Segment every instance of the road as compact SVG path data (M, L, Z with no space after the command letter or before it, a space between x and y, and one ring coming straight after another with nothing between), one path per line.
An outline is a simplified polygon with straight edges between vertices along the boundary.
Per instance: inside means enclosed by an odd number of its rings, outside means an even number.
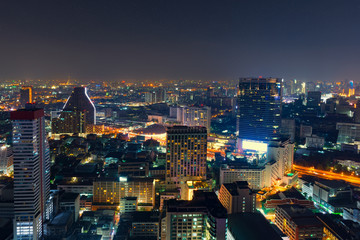
M358 177L346 175L341 174L328 171L320 170L316 169L312 167L305 167L297 165L293 165L294 170L298 171L300 175L305 174L303 175L308 175L315 176L321 178L329 179L334 180L343 180L356 186L360 186L360 178Z

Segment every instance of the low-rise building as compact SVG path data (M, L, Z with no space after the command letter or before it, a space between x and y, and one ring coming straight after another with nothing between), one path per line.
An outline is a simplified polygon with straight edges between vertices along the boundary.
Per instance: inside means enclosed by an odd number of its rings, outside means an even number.
M244 212L256 212L256 195L249 187L247 182L243 181L238 181L236 182L223 184L220 189L218 197L223 206L227 209L227 213L230 214Z
M307 198L313 201L321 207L321 208L329 213L342 213L344 207L354 207L355 203L353 203L352 198L352 191L350 187L347 183L343 181L333 180L320 179L311 177L309 178L302 177L301 181L302 191L303 195Z
M305 144L307 148L322 149L323 149L325 143L325 139L316 135L306 136L306 142Z
M305 240L307 239L322 240L323 236L323 225L310 210L306 208L299 205L293 204L287 204L285 205L277 205L275 212L275 223L278 228L292 240Z
M160 221L159 212L133 212L132 215L132 225L130 233L131 238L132 237L142 237L146 239L158 239L159 237L159 225Z
M134 212L137 210L137 197L124 197L120 199L120 212L121 214L125 213L129 213Z
M74 214L74 220L75 222L78 220L80 208L80 196L78 193L74 193L66 192L62 194L59 201L59 210L66 212L65 211L73 212Z
M237 213L228 215L228 223L227 240L270 240L276 240L287 239L282 236L277 232L275 230L270 223L264 216L259 213Z
M220 173L219 182L220 185L227 183L232 183L236 181L247 181L251 189L261 189L265 187L265 168L263 167L250 167L246 166L242 167L238 167L226 165L222 165L220 169Z
M270 198L265 201L264 207L267 209L274 209L279 205L291 204L295 204L308 208L315 208L314 205L313 201L309 200L308 200L300 193L294 188L291 188L283 192L276 193L276 194L269 197Z
M69 235L69 231L74 222L74 217L73 215L74 213L70 211L66 212L61 212L56 215L49 224L47 224L47 235L51 237L57 237L55 238L64 237L68 235Z
M94 191L92 208L93 210L100 209L117 209L120 204L120 199L124 197L137 197L137 202L138 206L144 206L147 210L148 208L152 209L155 204L155 181L153 178L139 177L120 177L120 179L103 179L94 182L93 193Z
M185 200L178 200L172 199L167 201L163 217L161 221L161 239L179 239L196 240L200 239L219 240L226 240L227 224L227 211L221 204L214 192L209 192L195 191L193 200L189 201Z

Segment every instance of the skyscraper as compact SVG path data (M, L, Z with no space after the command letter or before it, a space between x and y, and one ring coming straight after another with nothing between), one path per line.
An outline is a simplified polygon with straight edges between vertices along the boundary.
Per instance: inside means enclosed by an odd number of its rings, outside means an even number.
M43 222L45 221L50 191L50 165L49 148L45 131L44 113L43 109L38 109L31 105L24 109L11 112L11 119L13 123L13 146L14 168L14 207L15 211L14 228L14 239L19 240L41 239L43 235Z
M89 97L87 93L87 89L84 87L75 87L74 90L69 98L66 103L63 109L65 111L80 111L85 113L85 121L87 125L95 125L96 123L96 110L94 105Z
M28 103L33 103L33 87L31 86L22 86L20 90L20 101L21 107L25 107L25 104Z
M266 142L279 139L279 130L281 122L281 109L282 93L281 88L282 84L281 79L275 78L241 78L239 82L237 109L237 125L238 145L240 149L253 148L257 148L256 144L250 143L247 141L255 141Z
M156 90L148 92L145 92L145 102L151 104L157 103L166 102L167 98L167 94L165 89L161 88L157 88Z
M167 184L174 184L178 185L187 181L204 180L206 179L206 165L207 143L207 131L206 127L173 126L168 128L167 132L166 173L166 180Z
M185 106L183 107L178 107L177 110L177 121L181 122L183 125L190 126L202 126L206 127L208 132L210 132L211 120L211 108L209 107L193 107Z

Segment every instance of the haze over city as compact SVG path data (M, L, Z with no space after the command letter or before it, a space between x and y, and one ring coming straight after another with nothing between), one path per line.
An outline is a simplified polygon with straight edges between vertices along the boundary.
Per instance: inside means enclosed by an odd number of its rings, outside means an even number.
M353 0L342 1L336 0L299 1L289 0L222 1L220 5L218 1L97 1L27 1L2 1L0 9L0 66L0 79L66 79L69 74L80 80L153 80L164 79L179 80L183 79L198 80L233 80L241 76L272 76L287 79L295 78L306 81L320 81L357 80L360 73L359 67L360 11L359 1Z

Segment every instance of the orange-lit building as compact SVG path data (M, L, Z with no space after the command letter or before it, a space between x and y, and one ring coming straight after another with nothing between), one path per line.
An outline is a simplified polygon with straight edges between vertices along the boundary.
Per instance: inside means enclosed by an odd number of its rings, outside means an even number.
M25 104L28 103L33 103L34 99L33 98L33 87L31 86L22 86L20 90L20 101L21 107L25 107Z

